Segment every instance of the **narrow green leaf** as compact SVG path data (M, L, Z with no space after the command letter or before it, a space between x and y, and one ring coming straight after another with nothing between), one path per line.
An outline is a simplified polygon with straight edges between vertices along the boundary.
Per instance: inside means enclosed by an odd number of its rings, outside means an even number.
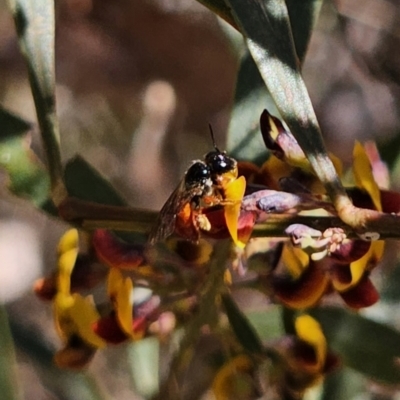
M84 200L106 205L125 206L127 203L122 197L111 185L107 180L103 177L88 163L80 156L77 156L68 161L65 167L65 182L69 195Z
M333 165L327 154L318 123L305 85L300 73L300 64L296 52L287 8L284 0L270 0L264 3L258 0L249 0L245 2L241 0L226 0L231 5L233 15L244 33L249 50L274 101L282 117L306 154L317 175L325 186L329 195L336 202L342 199L348 199Z
M55 204L59 204L66 194L62 179L62 168L59 144L59 131L55 103L55 77L54 54L55 21L54 10L54 2L50 0L35 1L31 0L7 0L14 17L21 50L27 62L29 78L37 115L50 172L52 188L52 197Z
M349 368L343 367L327 375L324 380L322 397L319 400L347 400L351 399L364 398L367 385L367 378L358 372Z
M231 156L240 160L246 160L261 163L266 160L268 153L262 139L259 123L260 116L265 107L273 112L278 113L275 105L270 95L250 54L246 52L242 59L237 80L235 98L228 133L227 150Z
M267 150L264 145L260 134L259 121L262 111L266 108L274 115L279 116L279 112L276 107L275 103L266 87L264 82L257 67L249 53L246 53L242 58L237 81L234 106L228 132L228 144L227 148L230 154L234 157L241 160L248 160L261 164L267 157ZM287 0L287 5L297 53L301 63L303 62L311 35L319 10L322 0L305 0L301 2L297 0Z
M8 320L7 313L3 305L0 305L0 389L1 397L8 400L17 400L23 397L17 380L16 369L16 363L13 339L12 338Z
M65 182L69 195L78 199L102 205L107 205L120 207L123 212L122 207L127 206L127 202L113 187L105 178L80 156L77 156L68 161L65 168ZM135 243L141 243L146 241L146 237L142 234L134 231L130 232L118 231L114 231L120 238L128 242ZM128 211L130 217L136 215L136 219L144 223L148 223L154 219L152 213L147 211L133 209ZM96 210L90 205L91 211L96 211L97 219L107 222L110 218L107 210L103 209ZM104 225L103 228L112 229ZM117 222L122 220L118 218Z
M282 337L285 333L283 321L282 316L282 307L278 305L270 305L266 310L246 313L246 315L249 321L259 337L263 341L272 341Z
M234 301L231 296L227 294L222 294L222 301L228 318L232 328L237 338L243 347L250 352L260 354L263 352L263 347L261 341L247 317L243 314Z
M344 364L366 375L375 380L388 384L400 384L400 367L399 363L400 355L400 332L397 331L387 326L365 318L357 314L342 309L331 307L310 310L310 314L316 318L321 324L329 345L332 349L340 355Z
M48 199L50 192L50 182L48 174L40 161L30 148L30 136L28 132L31 126L26 122L5 110L0 108L0 167L5 169L8 174L8 187L12 193L20 197L28 199L38 207L42 206Z
M318 17L322 3L322 0L303 0L299 2L298 0L286 0L286 4L290 21L296 52L301 64L303 63L315 23Z

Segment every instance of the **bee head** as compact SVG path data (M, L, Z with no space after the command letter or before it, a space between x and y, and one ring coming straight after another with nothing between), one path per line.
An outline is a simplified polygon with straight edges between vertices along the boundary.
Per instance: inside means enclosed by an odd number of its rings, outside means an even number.
M227 156L225 152L222 152L217 149L217 150L209 152L205 157L205 162L209 168L212 175L218 175L226 173L235 170L237 166L237 162L232 157Z

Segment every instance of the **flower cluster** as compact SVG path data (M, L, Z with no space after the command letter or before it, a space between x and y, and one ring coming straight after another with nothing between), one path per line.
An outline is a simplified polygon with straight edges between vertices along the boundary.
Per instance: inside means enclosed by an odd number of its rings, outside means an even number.
M148 335L166 336L174 329L178 319L190 313L196 304L190 293L184 293L177 297L174 290L179 291L189 282L198 285L200 276L205 276L202 267L208 260L212 250L210 245L203 241L189 249L176 240L170 241L169 246L175 252L165 249L164 257L169 257L167 262L161 261L159 268L147 265L147 260L155 256L147 253L144 245L133 245L125 243L108 231L98 230L90 235L86 252L80 248L78 231L72 228L62 236L58 248L58 263L56 271L48 277L38 280L35 285L35 292L41 299L53 301L55 326L65 346L55 354L55 362L61 367L80 369L89 362L97 350L111 344L118 344L128 340L139 340ZM105 285L105 297L95 303L92 295L84 296L80 294L101 285ZM153 288L167 287L171 287L162 297L154 292ZM176 274L170 274L174 267ZM167 264L169 271L163 268ZM158 253L157 258L163 258Z
M160 215L161 227L147 244L127 244L108 230L96 230L88 235L71 228L59 241L57 269L52 275L37 282L34 290L43 299L52 301L56 328L63 342L63 348L55 354L55 362L62 367L83 368L99 348L131 340L136 341L150 335L167 336L177 325L190 319L202 306L201 302L210 274L210 259L219 239L232 238L237 252L222 268L231 267L223 277L221 290L229 291L247 280L236 280L230 273L236 271L243 275L250 268L253 275L252 286L267 295L269 299L290 309L303 311L321 303L328 294L337 293L347 306L356 309L373 305L380 298L369 276L382 258L384 243L375 232L358 235L340 221L334 208L299 145L278 119L264 111L261 117L261 129L264 141L272 156L260 167L248 162L238 163L217 149L203 162L194 163L191 168L198 167L208 176L199 178L197 170L186 176L182 187L172 195ZM261 354L255 354L236 344L229 349L232 357L220 366L213 383L213 390L217 399L249 398L261 395L260 376L283 398L301 398L306 389L318 382L338 361L330 352L320 324L306 313L295 318L293 333L271 343L263 344ZM399 212L399 195L379 188L374 178L373 167L379 160L373 147L355 143L353 157L354 186L347 191L356 206L384 212ZM339 176L343 176L341 160L330 154ZM273 372L265 374L260 366L272 360ZM82 295L96 287L104 290L96 290L96 302L92 295ZM213 294L212 304L218 305L217 295ZM156 241L169 235L161 244ZM86 237L86 247L81 245Z
M262 394L262 386L268 386L270 393L275 391L277 397L295 399L301 398L307 388L319 382L325 374L335 368L338 364L338 358L328 351L326 339L318 322L309 315L304 314L296 318L294 325L294 333L281 338L265 347L265 353L257 355L257 357L242 353L234 356L221 367L214 378L212 389L217 400L240 398L259 398ZM274 371L267 374L265 362L272 357L275 361L274 365L269 367Z
M285 233L290 240L283 241L276 251L278 255L275 259L275 264L270 266L264 280L264 291L289 308L302 309L315 306L324 295L336 291L349 306L356 309L372 305L378 300L379 296L369 277L370 272L379 262L383 254L384 242L379 240L379 235L374 233L360 237L349 237L350 230L341 224L329 226L322 231L313 227L318 225L318 219L337 215L325 194L321 185L317 180L304 154L291 134L286 130L278 119L264 111L261 117L261 127L265 143L273 154L260 169L248 163L238 165L248 182L248 192L254 183L258 189L243 198L239 226L247 226L248 231L250 227L270 221L272 215L279 214L288 218ZM360 143L356 142L353 154L353 174L356 187L349 191L355 205L380 211L392 212L397 194L389 192L382 193L374 179L372 167L365 149ZM299 223L294 219L298 216L305 216L311 225ZM337 171L341 175L342 167L340 161L332 155ZM260 189L260 185L265 184L275 189ZM381 199L384 195L386 200L384 209Z

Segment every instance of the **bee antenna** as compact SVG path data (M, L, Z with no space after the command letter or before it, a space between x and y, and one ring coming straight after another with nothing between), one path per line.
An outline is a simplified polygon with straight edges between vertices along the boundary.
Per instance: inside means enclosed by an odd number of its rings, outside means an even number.
M209 128L211 136L211 137L213 144L214 147L217 152L221 153L221 152L218 148L215 141L215 138L213 130L211 125L209 122L208 126L209 124Z

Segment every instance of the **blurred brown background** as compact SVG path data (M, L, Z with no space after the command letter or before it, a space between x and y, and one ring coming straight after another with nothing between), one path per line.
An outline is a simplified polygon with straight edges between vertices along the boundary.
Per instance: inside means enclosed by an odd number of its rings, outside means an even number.
M178 182L191 160L201 157L211 146L207 123L212 123L219 147L224 148L224 134L228 125L240 55L241 41L211 13L193 0L58 0L57 5L56 59L57 81L57 101L64 161L78 153L109 178L132 205L156 209L160 207ZM400 66L400 11L398 0L326 0L312 40L303 71L306 82L330 150L350 162L354 139L376 139L380 144L393 140L399 134ZM55 247L59 236L67 227L32 210L30 206L9 196L2 187L0 199L0 301L8 302L11 314L53 343L57 344L51 321L51 309L34 298L30 291L34 279L48 272L55 263ZM17 47L13 22L4 1L0 0L0 101L2 106L30 121L35 121L35 114L25 68ZM59 399L56 389L47 387L41 370L21 352L19 356L20 367L27 378L24 387L28 399ZM107 390L111 395L117 393L119 399L132 398L130 388L124 386L123 364L118 366L118 374L107 383ZM119 349L112 349L96 359L98 363L91 367L96 373L106 375L110 365L118 364ZM36 131L32 146L40 153L40 142ZM394 182L398 181L398 169L395 164Z

